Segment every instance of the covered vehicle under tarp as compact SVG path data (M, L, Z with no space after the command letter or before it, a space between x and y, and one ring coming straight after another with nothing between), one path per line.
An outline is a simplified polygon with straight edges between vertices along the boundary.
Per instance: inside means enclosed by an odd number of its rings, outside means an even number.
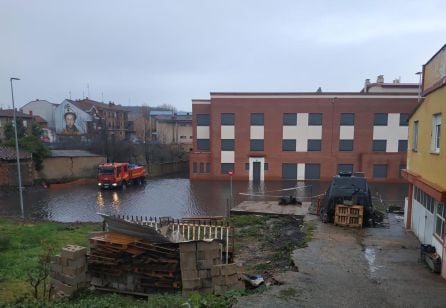
M320 212L321 220L325 222L333 222L334 220L336 205L362 205L364 209L364 223L366 224L372 218L373 208L370 189L366 179L364 177L354 176L350 173L341 173L338 175L334 176L328 188L324 198Z

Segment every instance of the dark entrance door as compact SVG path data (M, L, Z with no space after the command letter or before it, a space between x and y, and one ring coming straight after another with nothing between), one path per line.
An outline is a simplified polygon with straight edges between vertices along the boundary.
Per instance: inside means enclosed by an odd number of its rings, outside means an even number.
M256 182L260 182L261 178L261 163L259 162L253 162L253 181Z

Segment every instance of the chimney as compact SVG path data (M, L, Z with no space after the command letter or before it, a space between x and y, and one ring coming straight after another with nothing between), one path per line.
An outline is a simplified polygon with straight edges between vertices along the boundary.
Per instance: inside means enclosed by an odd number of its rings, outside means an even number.
M368 91L368 87L370 84L370 79L365 79L364 86L364 92L367 93Z
M375 82L380 83L384 83L384 75L378 75L377 77L377 81Z

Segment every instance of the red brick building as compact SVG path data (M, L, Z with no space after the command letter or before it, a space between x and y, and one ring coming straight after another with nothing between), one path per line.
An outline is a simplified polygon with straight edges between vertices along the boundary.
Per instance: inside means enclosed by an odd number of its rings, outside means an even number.
M210 100L193 100L193 150L190 156L190 179L227 179L227 171L233 170L235 180L280 180L284 179L297 180L328 180L340 171L363 172L367 178L373 181L401 182L400 170L405 168L407 145L407 117L417 105L417 84L405 84L400 87L394 83L395 92L381 91L341 92L329 93L210 93Z

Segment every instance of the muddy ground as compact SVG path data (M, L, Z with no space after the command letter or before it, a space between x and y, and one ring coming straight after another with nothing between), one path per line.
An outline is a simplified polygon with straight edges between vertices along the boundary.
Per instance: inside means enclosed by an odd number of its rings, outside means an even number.
M295 249L292 254L292 259L299 268L299 272L287 271L276 273L274 277L284 284L269 287L264 292L240 298L235 307L446 307L446 282L440 275L432 273L424 264L418 262L419 256L419 242L413 235L403 229L401 216L389 214L388 223L383 227L352 230L321 223L314 217L308 216L315 228L313 238L306 248Z

